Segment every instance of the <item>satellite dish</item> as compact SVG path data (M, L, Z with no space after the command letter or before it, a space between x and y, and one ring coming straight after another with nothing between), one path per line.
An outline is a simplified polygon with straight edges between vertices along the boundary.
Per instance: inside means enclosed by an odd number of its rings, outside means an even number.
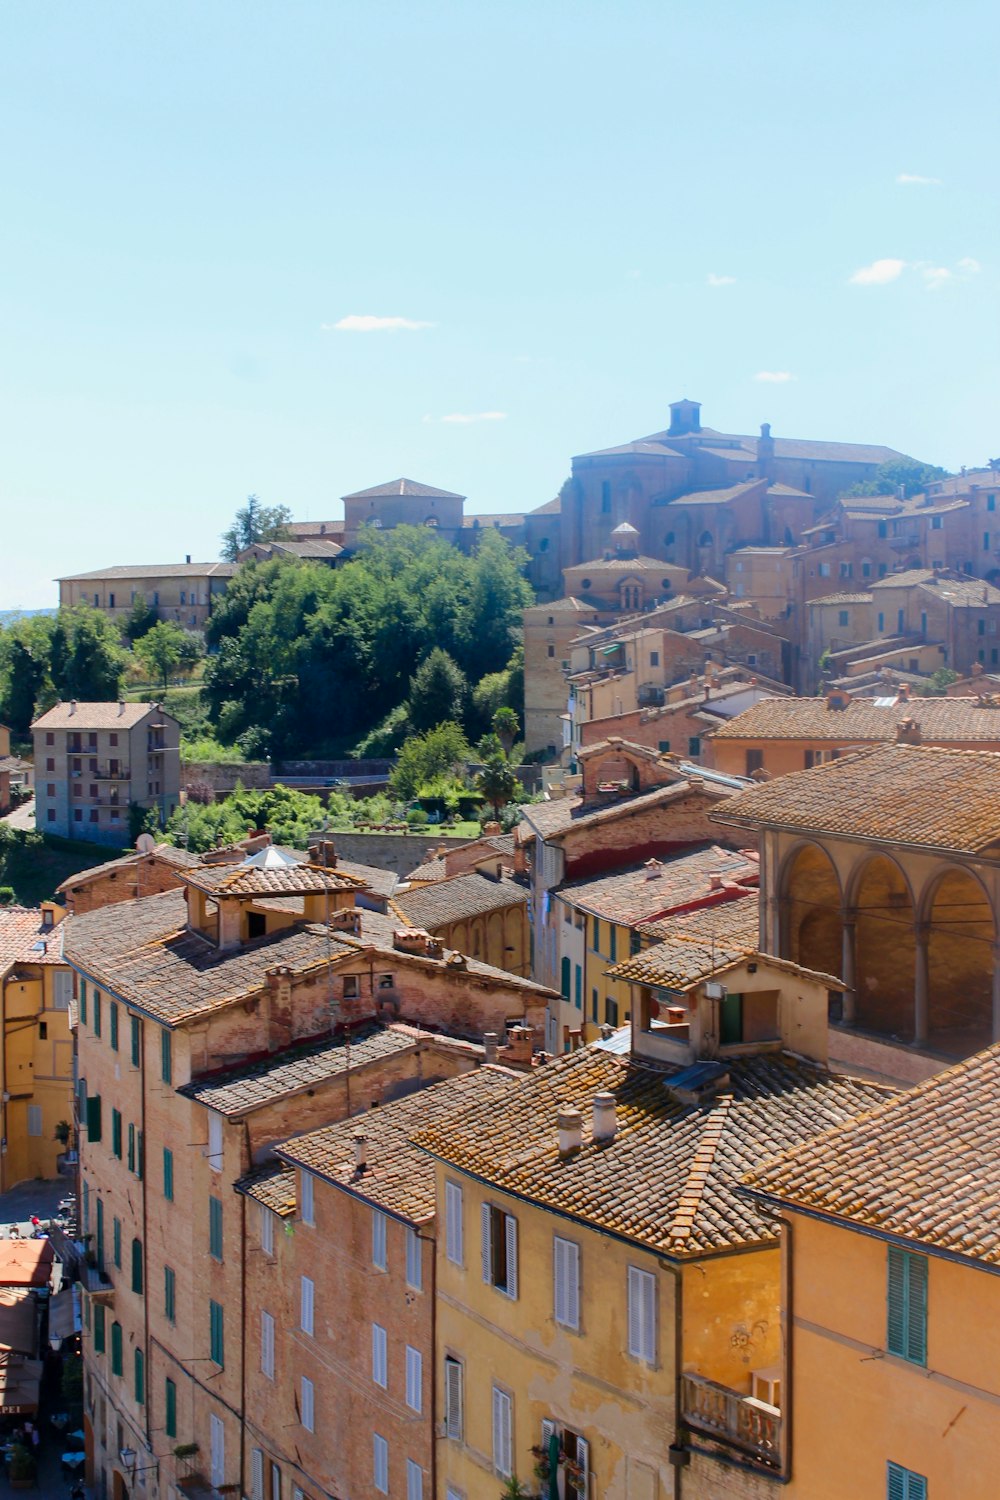
M152 852L156 847L156 841L150 833L144 832L137 838L135 846L138 852L145 854Z

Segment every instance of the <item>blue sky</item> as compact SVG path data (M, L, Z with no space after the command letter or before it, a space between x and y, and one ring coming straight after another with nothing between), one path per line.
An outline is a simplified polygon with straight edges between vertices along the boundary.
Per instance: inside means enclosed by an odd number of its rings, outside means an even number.
M478 510L529 510L555 494L574 454L662 428L670 399L700 398L706 424L732 430L882 442L953 468L999 455L997 6L972 0L941 4L631 0L486 0L341 3L337 0L55 0L0 4L0 125L5 143L0 224L0 493L6 525L0 556L0 609L54 604L53 576L106 564L214 557L219 533L250 490L308 520L338 516L340 494L402 474L465 493ZM401 319L418 327L352 327L357 320Z

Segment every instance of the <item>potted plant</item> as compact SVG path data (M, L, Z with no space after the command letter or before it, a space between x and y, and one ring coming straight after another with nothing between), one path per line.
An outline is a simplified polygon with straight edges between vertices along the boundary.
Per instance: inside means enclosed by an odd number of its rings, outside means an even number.
M54 1139L64 1147L68 1147L71 1135L71 1125L65 1120L61 1120L55 1125L54 1134Z
M34 1487L36 1475L36 1464L33 1454L22 1444L18 1443L13 1446L8 1461L8 1477L11 1489L26 1489Z

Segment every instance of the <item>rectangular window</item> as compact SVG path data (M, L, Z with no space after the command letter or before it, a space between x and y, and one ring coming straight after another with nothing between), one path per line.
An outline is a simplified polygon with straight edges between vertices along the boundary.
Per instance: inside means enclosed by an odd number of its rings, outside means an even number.
M116 1321L111 1326L111 1366L112 1374L121 1377L123 1373L123 1340L121 1324Z
M163 1194L166 1200L173 1201L174 1197L174 1166L172 1149L163 1147Z
M701 743L700 736L691 736L688 741L688 753L689 757L697 758L700 754Z
M592 945L595 952L600 952L600 919L595 916L592 920Z
M422 1410L422 1356L420 1351L408 1345L405 1354L405 1370L406 1386L405 1397L407 1406L419 1414Z
M109 1003L109 1039L112 1050L117 1051L119 1047L119 1031L118 1024L119 1016L118 1005L113 1001Z
M269 1256L274 1255L274 1217L271 1211L264 1205L260 1205L260 1241L262 1252Z
M120 1269L122 1264L121 1251L121 1220L116 1216L114 1216L112 1229L113 1247L113 1262L116 1268Z
M658 748L660 752L666 753L670 751L670 740L660 740L658 743Z
M556 1322L574 1331L579 1331L579 1246L574 1242L555 1236L553 1242L554 1317Z
M372 1377L374 1382L383 1388L387 1388L387 1337L386 1328L376 1323L372 1323Z
M616 952L617 946L617 928L612 922L609 926L609 941L610 945L609 952L609 959L611 963L615 963L617 956Z
M372 1261L375 1267L383 1271L387 1269L387 1218L380 1210L372 1209Z
M104 1353L106 1346L106 1315L105 1308L102 1304L94 1303L93 1308L93 1345L95 1353Z
M172 1038L169 1030L161 1029L161 1081L169 1085L172 1081Z
M207 1158L211 1170L215 1172L221 1172L223 1165L223 1122L221 1116L213 1112L209 1112L208 1121L208 1145Z
M100 991L95 990L93 997L92 1018L93 1030L95 1037L101 1037L102 1033L102 999Z
M583 973L581 965L577 964L574 967L574 1005L577 1010L582 1010L582 983Z
M373 1487L379 1494L389 1494L388 1479L389 1451L387 1440L376 1432L373 1436Z
M314 1300L315 1292L314 1283L310 1277L302 1276L300 1280L300 1330L310 1336L314 1336Z
M86 1119L89 1143L93 1143L101 1140L102 1130L101 1095L92 1095L86 1097Z
M618 1001L610 997L606 997L605 1004L605 1020L607 1024L617 1028L619 1024L619 1008Z
M627 1287L628 1313L628 1351L631 1356L649 1365L656 1364L656 1282L652 1273L630 1266L628 1270Z
M463 1436L464 1422L464 1369L462 1363L453 1357L446 1356L444 1362L444 1377L445 1433L448 1438L461 1441Z
M420 1465L412 1459L408 1459L406 1467L407 1483L407 1500L423 1500L423 1471Z
M517 1222L515 1218L495 1206L483 1203L481 1211L482 1244L481 1248L483 1281L490 1284L513 1299L517 1297Z
M211 1257L220 1262L223 1257L223 1212L221 1199L214 1197L209 1197L209 1252Z
M112 1109L112 1154L121 1161L123 1153L123 1133L121 1112L117 1109Z
M509 1393L493 1385L492 1396L492 1443L494 1472L503 1478L509 1478L513 1472L512 1398Z
M136 1169L136 1163L137 1159L136 1150L136 1135L135 1126L130 1123L128 1127L127 1165L129 1170L134 1173Z
M464 1234L463 1211L464 1196L462 1187L455 1182L447 1181L445 1185L446 1246L447 1260L458 1267L464 1266Z
M308 1172L300 1171L299 1178L299 1205L301 1222L307 1226L313 1226L315 1222L314 1215L314 1184L312 1176Z
M313 1432L315 1419L314 1398L314 1386L312 1381L305 1377L301 1377L300 1390L301 1424L306 1431Z
M131 1251L131 1283L132 1291L141 1295L143 1290L143 1260L142 1243L140 1239L133 1237Z
M838 613L838 623L840 627L846 627L849 623L849 614L847 610L840 610Z
M927 1298L928 1264L926 1256L889 1246L888 1250L887 1273L887 1345L889 1352L915 1364L925 1365L927 1356Z
M270 1380L274 1379L275 1324L273 1316L262 1310L261 1315L261 1347L260 1368L265 1377Z
M210 1359L220 1367L224 1368L224 1315L222 1306L211 1299L209 1305Z
M130 1025L131 1059L132 1066L139 1068L140 1064L140 1019L136 1016L130 1016Z
M137 1348L134 1352L134 1391L136 1405L144 1405L145 1399L144 1359L143 1352Z
M422 1245L418 1233L409 1226L406 1231L406 1279L408 1286L416 1290L422 1290Z
M887 1477L886 1500L927 1500L928 1491L926 1478L891 1461L887 1465Z
M81 980L79 988L79 1018L81 1024L86 1024L88 1019L87 992L87 985L86 981Z
M164 1266L164 1315L167 1321L173 1325L176 1321L176 1277L174 1269L169 1266Z
M165 1433L168 1438L177 1438L177 1395L175 1382L169 1378L165 1379Z

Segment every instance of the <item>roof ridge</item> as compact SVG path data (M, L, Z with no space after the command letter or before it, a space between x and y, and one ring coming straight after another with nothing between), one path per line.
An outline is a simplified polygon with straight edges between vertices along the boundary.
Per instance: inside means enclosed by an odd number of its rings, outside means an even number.
M677 1203L669 1233L671 1241L682 1242L689 1238L728 1119L734 1096L732 1092L720 1095L706 1122L698 1145L692 1157L687 1178Z

